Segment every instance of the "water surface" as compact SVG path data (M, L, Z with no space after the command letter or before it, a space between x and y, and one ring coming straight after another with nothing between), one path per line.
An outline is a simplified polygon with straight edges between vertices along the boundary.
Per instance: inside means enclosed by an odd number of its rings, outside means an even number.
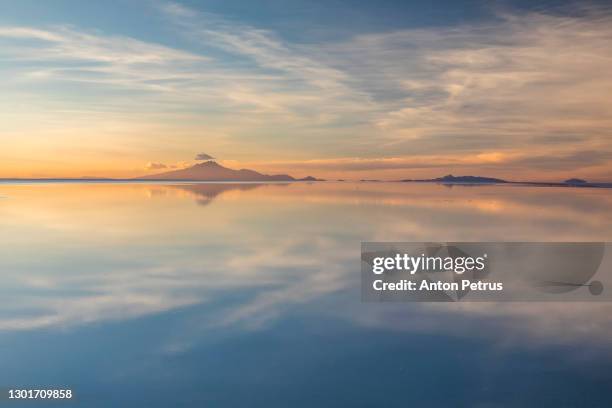
M612 304L581 304L534 303L378 304L360 302L360 241L612 241L612 194L611 190L512 186L454 186L396 183L194 184L102 183L0 183L0 297L0 388L72 388L77 396L75 405L92 407L125 406L265 406L269 407L400 406L612 406Z

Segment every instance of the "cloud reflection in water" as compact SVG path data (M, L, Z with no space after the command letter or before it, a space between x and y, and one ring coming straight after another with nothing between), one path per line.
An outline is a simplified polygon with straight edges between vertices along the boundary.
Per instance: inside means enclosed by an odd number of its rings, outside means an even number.
M384 304L361 304L359 294L359 245L362 240L397 241L474 241L478 240L577 241L610 240L612 197L606 190L489 186L472 188L390 183L251 184L98 184L1 185L0 193L13 199L0 202L0 232L4 244L0 249L0 267L3 277L0 329L5 331L75 326L130 319L195 305L212 305L197 324L173 335L178 348L187 347L208 331L229 328L256 330L296 313L313 313L359 326L463 336L481 335L505 344L540 344L582 342L606 345L612 334L612 306L605 304Z

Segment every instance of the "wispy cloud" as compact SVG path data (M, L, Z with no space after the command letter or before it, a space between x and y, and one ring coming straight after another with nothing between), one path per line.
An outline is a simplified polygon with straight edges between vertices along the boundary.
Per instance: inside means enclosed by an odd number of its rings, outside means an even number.
M214 159L214 157L205 153L200 153L196 155L195 160L200 161L210 160Z
M143 40L63 26L44 27L0 26L0 55L5 62L1 70L6 80L0 87L15 100L28 102L30 116L38 114L48 128L67 123L65 115L82 126L111 119L119 127L130 128L139 123L181 129L183 144L193 146L203 138L214 138L216 152L246 162L252 153L268 161L283 157L290 161L334 159L352 169L351 157L370 158L391 169L388 158L417 164L396 169L422 168L426 158L443 157L438 163L484 162L493 167L492 156L500 166L512 162L551 175L560 170L578 170L587 175L604 175L610 168L609 130L612 126L612 75L608 69L612 64L612 15L608 10L583 8L572 14L520 13L499 13L493 21L449 27L435 27L363 34L334 42L295 43L268 29L256 27L172 3L163 3L157 10L177 36L179 46L170 47ZM598 152L597 160L572 160L581 152ZM83 83L81 92L58 92L56 88ZM8 119L8 128L16 132L23 130ZM150 135L161 144L167 135ZM548 158L546 166L535 164L541 158ZM53 124L46 116L53 114Z
M0 40L3 40L3 49L0 53L7 62L21 65L24 69L13 79L54 80L92 82L108 85L114 84L126 87L164 90L163 83L190 79L194 74L197 64L207 61L206 57L183 51L126 37L97 35L64 27L55 27L44 30L25 27L0 27ZM192 65L195 69L191 72L185 71L185 65Z
M151 170L164 169L168 167L168 166L162 163L149 162L146 167L147 170Z
M376 117L374 124L399 148L409 145L414 150L427 151L463 148L471 150L478 145L485 147L493 143L500 147L509 148L524 141L533 142L533 136L572 135L580 137L582 142L603 145L611 125L609 113L612 107L606 95L612 87L612 76L606 68L612 64L612 54L606 46L612 38L611 19L609 14L600 15L588 14L574 17L553 16L544 14L500 15L496 23L438 29L410 30L361 36L349 42L323 48L322 54L331 56L330 62L341 66L355 78L356 85L370 90L371 95L391 108ZM352 64L356 55L364 62Z

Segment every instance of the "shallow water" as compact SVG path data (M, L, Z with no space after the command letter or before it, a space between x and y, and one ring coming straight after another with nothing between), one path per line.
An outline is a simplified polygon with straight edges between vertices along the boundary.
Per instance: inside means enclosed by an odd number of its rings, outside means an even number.
M367 406L612 406L612 303L522 303L386 304L360 302L360 241L612 241L612 190L510 186L452 186L399 183L192 184L102 183L72 183L0 184L0 295L0 388L73 388L77 406L126 406Z

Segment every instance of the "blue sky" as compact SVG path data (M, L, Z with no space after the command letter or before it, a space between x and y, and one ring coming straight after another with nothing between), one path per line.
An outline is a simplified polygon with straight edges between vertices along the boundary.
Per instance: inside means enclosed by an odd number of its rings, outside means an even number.
M127 176L140 174L148 168L188 166L197 152L206 152L233 166L248 166L267 171L287 171L336 177L419 177L451 172L557 180L565 175L604 179L610 173L612 156L609 146L611 73L611 12L605 5L548 1L544 2L410 1L196 1L129 1L83 2L62 0L0 2L0 73L5 79L1 85L0 118L6 124L0 135L8 144L0 154L0 176L99 175Z
M194 1L173 2L193 10L206 13L213 13L231 20L271 30L282 37L292 41L311 43L321 41L337 40L359 34L399 30L408 28L441 27L498 19L497 14L500 9L518 12L542 10L569 15L575 8L573 2L561 1L539 1L536 6L532 1L493 2L448 0L432 2L423 0L415 1L382 0L374 2L363 0L263 0L259 1L221 0ZM188 46L173 38L173 30L167 28L167 22L158 10L168 3L149 0L111 0L103 2L85 2L74 0L55 0L47 2L32 0L5 1L0 4L0 20L3 24L46 25L66 24L94 29L174 46Z

